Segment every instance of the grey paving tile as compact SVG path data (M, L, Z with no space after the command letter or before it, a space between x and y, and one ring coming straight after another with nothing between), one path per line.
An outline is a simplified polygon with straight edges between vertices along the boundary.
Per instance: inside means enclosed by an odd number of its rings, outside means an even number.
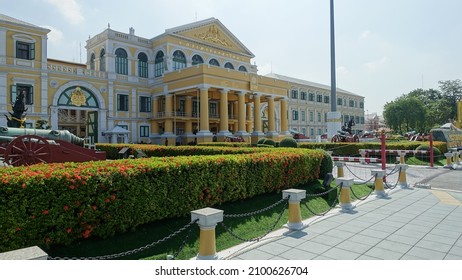
M454 246L462 247L462 237L460 237L454 244Z
M275 256L273 255L268 253L257 249L253 249L253 250L248 251L241 254L237 256L239 258L243 260L268 260Z
M436 251L418 247L413 247L413 248L409 250L407 254L410 255L422 258L422 259L433 260L443 260L446 255L446 253L444 253Z
M313 253L304 251L299 249L292 249L281 254L280 257L291 260L310 260L315 258L319 255Z
M328 244L327 244L320 243L318 239L311 241L307 241L301 244L297 247L297 249L313 253L319 255L333 247L332 243ZM323 239L323 243L329 243L331 239Z
M347 231L343 231L338 229L332 229L332 230L325 232L324 235L336 237L340 239L345 240L349 238L355 234Z
M399 235L411 237L414 237L420 239L427 234L427 232L423 232L416 230L404 229L402 228L398 230L393 234Z
M398 242L413 246L414 245L422 238L418 237L410 236L406 236L395 234L394 234L387 237L386 240Z
M404 243L388 240L384 240L382 241L376 245L376 247L381 248L403 254L407 252L413 246Z
M431 227L424 226L422 225L408 224L404 226L400 229L403 230L416 231L426 233L430 232L433 228Z
M445 256L444 260L462 260L462 256L450 254L449 254Z
M367 251L373 247L373 245L369 245L352 241L351 240L347 240L341 243L336 246L338 248L356 253L362 254Z
M453 245L456 243L457 239L452 237L447 237L439 235L432 234L430 233L423 237L422 240L440 243L452 246Z
M364 255L373 257L384 260L396 260L400 259L403 255L404 254L400 253L385 249L377 247L374 247L364 253Z
M433 228L439 224L441 222L438 220L427 220L419 219L415 219L411 221L407 224L414 225L418 225L425 226L429 228Z
M449 254L456 255L462 258L462 247L456 246L454 246L449 250Z
M316 257L312 260L334 260L336 259L329 258L325 256L324 256L321 255Z
M447 237L458 238L461 236L460 232L455 232L447 231L438 229L434 229L429 232L432 234L439 235Z
M372 236L381 239L383 239L390 235L390 233L384 232L378 230L370 229L366 229L362 231L361 230L360 234L368 236Z
M402 255L401 260L425 260L427 259L423 258L407 254L403 256Z
M361 254L338 248L335 247L325 252L320 256L322 256L337 260L353 260L361 256Z
M353 233L357 233L365 229L365 228L358 227L350 224L350 223L346 224L343 224L336 228L339 230Z
M275 256L270 259L271 260L290 260L285 258L284 258L280 256Z
M386 218L386 222L387 221L404 222L407 223L414 219L406 216L398 215L394 214L396 215L389 216L391 217Z
M441 252L446 253L450 250L452 246L443 243L431 241L423 239L422 239L414 246L418 247L433 250Z
M266 252L273 255L278 255L292 248L292 247L277 243L278 242L271 242L269 243L268 243L258 247L258 250Z
M356 259L359 260L381 260L381 259L370 256L365 255L361 255L361 256Z
M398 227L394 227L387 224L384 224L380 223L378 224L372 225L369 229L380 231L388 233L392 233L398 230L400 228ZM391 223L393 223L392 221Z
M357 234L349 239L349 241L357 242L357 243L374 246L382 240L382 238L374 237L361 234Z

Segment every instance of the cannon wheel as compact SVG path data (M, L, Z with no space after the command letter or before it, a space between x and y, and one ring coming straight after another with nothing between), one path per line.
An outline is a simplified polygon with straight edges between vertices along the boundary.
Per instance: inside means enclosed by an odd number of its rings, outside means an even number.
M23 135L16 138L9 143L5 151L4 155L4 159L5 163L15 166L30 165L40 163L46 163L50 162L51 156L51 150L50 145L46 139L36 135Z
M331 140L331 142L337 143L335 142L341 142L340 136L336 134L336 135L333 136Z

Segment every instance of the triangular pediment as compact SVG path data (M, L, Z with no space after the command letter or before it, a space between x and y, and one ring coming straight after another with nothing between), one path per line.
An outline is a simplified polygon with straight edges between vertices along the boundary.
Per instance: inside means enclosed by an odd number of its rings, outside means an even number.
M211 18L205 20L189 24L166 30L166 34L177 36L185 39L231 51L254 58L254 54L241 43L218 19Z

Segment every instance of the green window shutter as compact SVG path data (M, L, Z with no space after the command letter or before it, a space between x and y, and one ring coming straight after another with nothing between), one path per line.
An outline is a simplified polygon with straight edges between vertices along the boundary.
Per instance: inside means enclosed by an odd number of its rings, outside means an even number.
M35 43L31 43L30 46L30 60L35 60Z
M14 104L15 101L17 96L17 86L15 85L11 85L10 94L11 101L10 99L11 104Z
M32 105L34 100L33 87L31 87L33 86L29 87L29 93L28 95L30 96L26 97L26 104L28 105Z

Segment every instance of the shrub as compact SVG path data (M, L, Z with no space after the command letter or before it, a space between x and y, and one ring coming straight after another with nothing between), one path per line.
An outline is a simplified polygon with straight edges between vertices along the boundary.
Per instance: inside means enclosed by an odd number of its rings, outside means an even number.
M282 139L279 144L279 147L288 147L297 148L298 146L296 140L291 137L287 137L283 139Z
M270 139L266 139L263 143L265 145L270 145L274 147L276 146L276 144L274 140Z
M417 151L427 151L427 153L425 154L416 154L415 157L422 160L426 159L430 159L430 145L426 144L422 144L415 149ZM437 147L433 146L433 156L436 156L434 157L441 155L441 152Z
M268 139L266 138L262 138L258 140L257 144L264 144L264 142Z
M333 168L333 164L332 157L325 151L323 151L323 155L320 167L319 179L324 179L327 173L332 173Z

